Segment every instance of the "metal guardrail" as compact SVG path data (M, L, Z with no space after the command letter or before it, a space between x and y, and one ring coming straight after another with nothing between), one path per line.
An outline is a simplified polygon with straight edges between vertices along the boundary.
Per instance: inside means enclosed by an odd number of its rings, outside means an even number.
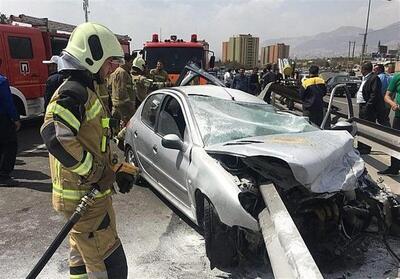
M358 118L353 116L353 108L351 104L349 107L349 114L345 114L338 111L333 111L330 113L338 118L344 118L349 122L355 122L357 125L357 139L365 144L372 146L372 145L381 151L400 160L400 131ZM301 106L302 102L299 97L298 92L293 88L289 88L278 83L270 83L261 93L259 97L265 99L265 96L269 91L272 95L273 105L281 109L287 109L282 105L278 104L275 100L277 95L290 99L290 101L294 103L293 108L297 111L301 112L303 110ZM350 104L351 98L347 94L347 99ZM333 96L331 96L332 101Z
M321 273L284 204L278 192L273 184L260 185L260 191L265 203L266 207L259 215L259 221L264 240L271 265L275 278L323 278ZM321 127L326 127L330 112L338 118L345 118L347 122L352 124L356 123L357 136L363 143L376 146L379 145L382 151L392 156L400 159L400 131L389 128L354 117L352 102L350 94L346 94L349 105L349 114L347 115L337 111L331 112L335 92L340 86L333 90L327 110L328 114L324 119ZM271 97L273 105L281 109L286 108L276 102L275 94L288 98L294 103L290 104L292 108L302 112L301 101L297 93L293 93L294 88L280 88L273 84L269 84L266 89L262 91L259 97L265 100L268 90L274 92Z
M280 197L278 192L273 184L260 185L260 191L267 207L259 214L259 221L267 251L275 278L291 278L318 279L323 277L303 240L283 202Z

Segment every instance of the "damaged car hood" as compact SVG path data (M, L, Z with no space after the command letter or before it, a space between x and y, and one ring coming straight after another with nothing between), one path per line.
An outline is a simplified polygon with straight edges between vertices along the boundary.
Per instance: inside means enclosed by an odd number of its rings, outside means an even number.
M252 137L208 146L204 149L209 153L236 155L242 157L272 157L280 159L288 163L296 180L311 191L317 193L354 190L357 186L357 178L364 172L364 162L353 146L353 138L347 132L339 131L323 131L316 131L292 134L283 134Z

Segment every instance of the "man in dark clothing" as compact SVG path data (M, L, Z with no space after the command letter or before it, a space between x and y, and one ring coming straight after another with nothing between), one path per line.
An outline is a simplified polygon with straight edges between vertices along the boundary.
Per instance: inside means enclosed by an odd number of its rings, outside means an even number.
M245 92L250 93L250 84L249 79L245 74L245 69L240 67L239 74L236 74L234 78L232 83L231 88L240 90Z
M262 89L264 89L266 85L277 80L277 75L273 72L272 71L272 66L271 64L267 64L265 70L265 72L262 77ZM267 103L271 104L271 92L268 92L267 96L266 94L266 99Z
M325 83L322 78L318 77L319 69L317 65L312 65L309 69L309 78L304 79L301 86L300 91L300 96L303 102L303 115L309 117L310 122L320 126L323 120L323 109L324 105L323 98L327 91Z
M63 74L58 72L57 69L57 62L58 56L52 56L50 60L43 61L44 64L48 64L49 71L49 75L47 81L46 80L46 85L44 97L44 104L45 110L54 93L63 82L64 78Z
M393 78L385 72L385 69L383 65L384 64L378 64L376 65L375 65L373 70L374 72L379 78L381 82L381 93L384 98L391 79ZM390 119L389 116L391 108L390 107L388 104L384 104L384 115L385 121L383 122L387 124L390 123Z
M6 77L0 74L0 125L1 129L0 138L0 186L15 186L19 184L16 180L12 179L10 175L14 168L16 159L17 149L17 135L16 133L19 129L21 125L19 120L19 116L14 105L9 83Z
M249 78L250 88L250 93L256 96L260 93L260 86L258 73L258 69L257 67L253 69L251 74Z
M359 118L367 120L375 123L376 121L380 124L386 126L390 126L390 124L385 116L385 110L384 99L381 90L382 85L380 80L378 76L372 72L373 67L371 62L365 62L361 67L361 72L363 76L363 81L357 93L357 102L359 105Z

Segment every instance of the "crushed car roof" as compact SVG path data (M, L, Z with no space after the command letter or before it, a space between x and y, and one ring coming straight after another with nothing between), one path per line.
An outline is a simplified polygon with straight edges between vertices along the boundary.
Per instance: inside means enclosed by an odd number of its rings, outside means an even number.
M183 86L171 88L172 89L180 92L188 96L192 95L205 96L209 96L222 99L253 103L266 104L267 106L267 103L252 95L239 90L212 85L194 85L192 86Z

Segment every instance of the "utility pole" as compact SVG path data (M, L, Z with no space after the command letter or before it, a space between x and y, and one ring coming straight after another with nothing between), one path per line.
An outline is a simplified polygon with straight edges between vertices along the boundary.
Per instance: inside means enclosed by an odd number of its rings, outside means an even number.
M85 22L88 22L88 15L90 12L88 10L89 4L89 0L83 0L83 8L85 15Z
M351 46L352 42L350 41L349 41L348 56L347 66L348 70L350 66L350 58Z
M348 55L348 59L350 59L351 46L352 42L350 41L349 40L349 44Z
M371 0L368 0L368 6L367 15L366 24L365 33L363 35L363 42L361 55L360 64L362 63L364 59L364 55L366 51L366 45L368 29L369 20L370 12Z

